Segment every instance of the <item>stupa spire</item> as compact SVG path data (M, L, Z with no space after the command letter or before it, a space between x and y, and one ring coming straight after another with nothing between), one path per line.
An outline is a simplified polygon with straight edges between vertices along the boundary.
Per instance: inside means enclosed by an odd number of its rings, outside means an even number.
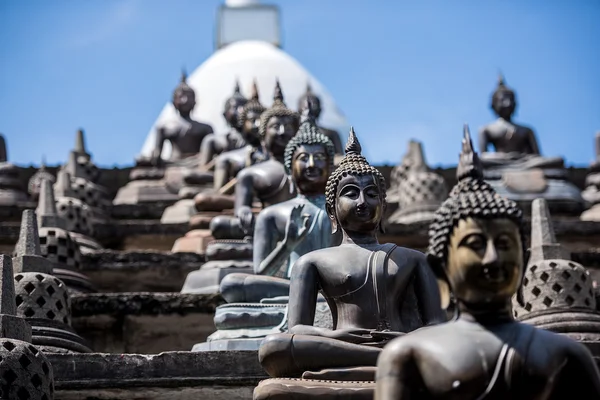
M5 255L0 255L0 324L1 330L0 334L2 338L20 340L26 342L31 342L32 338L30 325L22 318L17 316L17 312L13 265L10 257Z
M557 242L549 210L548 205L545 199L539 198L532 201L531 224L531 246L530 263L553 259L559 259L568 260L571 258L569 252L563 248L561 244Z
M24 210L22 216L19 238L15 248L15 255L13 259L14 272L37 272L51 274L53 269L49 261L41 255L40 241L36 215L34 210Z
M38 218L38 227L52 227L65 229L65 224L63 219L58 216L53 188L53 183L47 179L43 179L41 184L38 205L36 209L36 213Z

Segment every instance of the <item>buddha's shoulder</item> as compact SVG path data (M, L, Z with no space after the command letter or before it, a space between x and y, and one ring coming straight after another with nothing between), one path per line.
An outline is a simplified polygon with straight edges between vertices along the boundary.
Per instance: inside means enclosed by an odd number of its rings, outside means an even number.
M192 125L196 131L204 133L212 133L214 132L212 126L208 124L194 120L191 121Z
M406 261L410 260L415 261L421 261L426 262L426 257L424 253L420 251L413 249L398 246L394 250L391 256L394 260L401 259L402 261Z

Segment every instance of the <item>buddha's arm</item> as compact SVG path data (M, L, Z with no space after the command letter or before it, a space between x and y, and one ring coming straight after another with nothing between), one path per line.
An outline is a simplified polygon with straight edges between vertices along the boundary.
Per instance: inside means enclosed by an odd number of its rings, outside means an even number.
M375 400L397 400L395 399L409 400L414 398L411 388L411 384L418 381L415 376L417 372L417 369L413 359L413 349L409 346L405 344L404 338L398 338L389 343L383 350L378 359L377 364Z
M154 149L152 153L152 160L156 162L157 161L161 159L161 156L165 139L164 129L159 127L156 131L156 136L155 145Z
M430 325L444 322L446 320L445 315L441 307L441 302L438 284L434 275L424 257L420 257L416 267L415 292L424 325Z
M318 272L316 267L305 255L299 258L293 266L290 282L290 297L288 309L288 325L290 329L297 325L312 325L314 321L315 312L319 285L318 280Z
M479 150L480 154L483 153L487 152L487 150L489 143L489 142L487 130L485 127L480 129L479 134Z
M531 152L531 154L540 155L540 152L537 140L535 134L532 129L527 129L527 134L528 142Z
M291 252L287 247L283 241L279 241L278 234L273 214L269 208L261 211L257 218L254 230L253 261L254 269L255 274L268 275L272 276L275 275L283 263L289 256Z
M596 363L591 353L583 344L576 342L572 342L569 351L569 360L567 367L569 370L565 377L567 379L561 379L564 384L564 393L570 393L567 391L574 387L578 388L579 393L585 393L585 398L600 398L600 372Z

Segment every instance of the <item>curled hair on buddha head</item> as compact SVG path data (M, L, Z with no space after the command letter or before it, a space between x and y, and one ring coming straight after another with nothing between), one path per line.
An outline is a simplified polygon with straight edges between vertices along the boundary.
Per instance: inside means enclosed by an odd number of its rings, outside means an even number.
M330 139L319 131L314 118L310 113L310 109L305 109L302 115L301 124L299 129L295 136L289 141L285 149L284 156L284 165L287 173L291 175L293 156L297 149L303 145L322 145L327 153L330 171L333 170L334 163L335 149L333 144Z
M248 99L245 98L241 92L240 86L239 84L239 80L236 79L234 90L233 94L229 97L227 99L224 104L223 114L224 113L226 113L229 108L230 105L239 102L243 105L247 104Z
M264 137L266 133L266 128L269 120L273 117L293 117L297 129L299 121L299 115L295 112L287 108L287 107L284 101L283 95L280 84L277 78L276 83L274 95L274 99L272 107L263 112L261 116L259 131L261 138L265 138Z
M496 111L495 105L497 100L497 97L502 94L507 93L512 94L514 101L514 107L516 107L516 96L514 90L506 85L504 77L501 71L498 76L498 79L496 88L492 94L491 99L491 103L490 105L493 110Z
M435 213L429 231L429 244L427 252L427 258L431 267L438 278L446 279L444 269L447 263L448 249L450 238L459 221L470 218L491 219L498 219L505 218L511 220L522 230L522 211L515 202L497 194L490 184L483 180L482 167L477 154L473 148L468 126L465 124L462 146L457 172L458 183L454 186L449 195ZM525 249L523 241L521 245ZM523 236L521 231L521 240Z
M264 112L266 108L260 103L259 99L259 95L258 88L256 80L254 80L252 88L251 95L249 99L243 107L238 117L240 127L244 125L246 120L248 112L253 112L260 115Z
M194 96L195 98L195 91L188 85L187 80L187 74L186 69L182 68L180 80L179 84L176 87L173 92L173 97L175 97L176 93L183 92L185 92Z
M337 189L340 182L347 175L361 176L366 175L372 175L377 182L379 188L380 198L384 206L386 205L386 180L378 169L370 165L366 158L361 154L362 148L354 131L353 127L351 127L347 143L345 149L345 155L342 159L337 167L328 179L326 187L326 200L327 212L331 217L336 218L335 212ZM384 228L380 223L380 231Z
M304 94L300 98L298 102L298 110L300 111L305 104L309 108L310 108L312 113L314 114L314 118L317 119L320 117L321 111L321 102L319 97L313 92L311 87L310 82L307 82L306 90Z

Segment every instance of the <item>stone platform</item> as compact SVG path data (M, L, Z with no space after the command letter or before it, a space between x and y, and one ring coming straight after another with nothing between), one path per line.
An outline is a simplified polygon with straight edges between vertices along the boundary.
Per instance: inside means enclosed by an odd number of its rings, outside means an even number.
M192 400L201 399L222 400L252 399L252 392L259 381L268 378L259 363L257 351L230 351L228 352L205 352L201 353L183 352L167 352L155 355L129 354L104 354L100 353L82 354L54 354L47 356L54 369L56 393L55 400Z
M109 353L131 353L154 354L166 351L189 351L197 343L205 340L215 329L213 318L216 307L224 302L219 295L206 295L171 293L136 293L103 293L76 295L71 296L72 306L73 328L88 341L93 351Z

